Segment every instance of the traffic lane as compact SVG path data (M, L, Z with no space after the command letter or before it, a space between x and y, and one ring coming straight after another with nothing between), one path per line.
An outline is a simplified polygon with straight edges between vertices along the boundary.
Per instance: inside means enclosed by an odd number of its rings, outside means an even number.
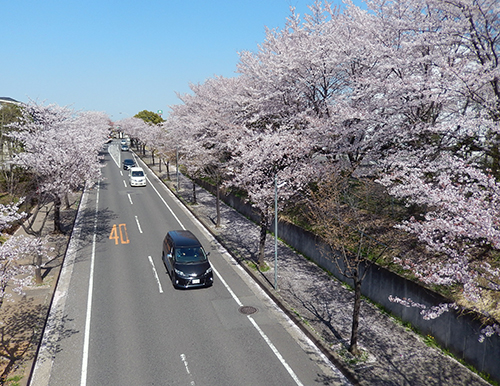
M240 306L233 300L227 298L227 291L222 282L231 283L231 290L239 299L243 305L256 307L258 314L252 316L263 333L273 342L279 353L284 358L284 362L289 364L300 379L307 379L306 384L315 384L319 378L323 384L342 384L343 378L338 372L332 369L331 363L327 363L316 348L298 330L256 285L248 276L244 279L234 272L240 272L244 276L243 272L234 261L227 261L221 258L218 247L214 243L210 244L208 240L204 242L204 236L202 231L198 236L206 248L212 248L210 257L212 264L216 270L215 284L212 288L218 295L212 302L214 312L219 318L219 323L224 326L232 326L237 319L239 327L244 320L238 310ZM168 274L164 269L164 291L168 292L171 287ZM162 264L161 259L156 259L158 266ZM197 233L197 229L190 227L193 232ZM223 271L224 280L219 276ZM254 285L251 290L249 283ZM244 286L242 280L247 280Z
M184 219L185 224L187 220L188 219ZM182 216L182 214L178 214L181 216ZM147 200L148 202L150 201L148 200ZM163 236L164 235L160 236L163 237ZM166 274L165 277L167 277ZM160 263L161 265L161 260ZM263 366L258 366L261 367ZM147 233L149 233L148 231ZM161 245L160 246L161 248ZM167 284L168 286L168 283ZM266 362L267 364L267 361Z
M71 269L71 275L66 278L59 277L58 289L61 282L66 279L70 282L67 291L64 295L65 299L64 309L60 310L51 309L51 314L55 313L54 317L58 319L58 328L50 333L48 349L51 354L52 365L48 379L35 383L30 383L34 386L45 384L55 386L80 385L82 365L82 349L84 337L86 310L87 296L88 292L90 259L92 252L92 245L85 240L89 239L86 235L93 233L94 218L96 190L84 192L88 199L82 204L85 215L77 225L83 227L79 229L74 229L72 237L76 243L73 257L69 249L65 258L65 265L68 264Z
M104 361L110 356L116 358L120 358L119 352L125 352L133 350L135 352L141 352L141 349L134 350L133 347L141 347L141 342L148 341L143 339L139 341L133 338L127 338L135 332L141 331L140 334L142 337L149 335L140 329L154 329L154 326L147 324L152 320L149 318L145 321L141 319L137 320L136 317L149 314L145 311L150 307L148 307L143 311L129 305L135 303L130 300L143 289L146 285L138 286L132 290L134 283L142 283L144 279L138 279L138 275L131 274L131 272L144 272L148 270L145 264L139 264L146 259L136 259L132 261L137 264L128 263L125 269L124 258L117 256L116 261L123 263L114 268L106 268L99 264L96 265L96 272L103 273L108 271L112 274L101 279L96 273L96 282L103 282L107 283L107 287L100 289L99 293L106 293L112 302L104 303L105 297L102 295L97 295L97 284L96 287L96 297L103 299L103 310L96 308L95 314L103 314L107 312L115 317L108 318L108 321L112 320L107 327L105 322L96 323L103 331L99 333L95 330L94 334L105 337L99 340L101 343L98 349L98 355L107 352L104 358L99 358L99 356L92 356L90 364L90 368L94 368L95 365ZM173 322L171 316L169 323L179 327L174 327L175 333L180 339L178 342L166 342L165 345L169 345L175 347L181 346L183 342L192 340L192 330L201 331L203 326L210 325L213 327L220 324L219 315L215 314L213 309L206 306L211 304L205 298L200 304L192 305L188 302L197 298L190 298L176 300L176 296L169 296L169 304L165 304L165 308L171 311L170 314L179 315L179 322ZM116 372L105 369L104 372L98 372L92 375L92 379L119 379L123 382L126 379L132 379L140 373L140 378L144 381L147 375L142 372L134 371L132 375L125 371L120 371ZM141 243L136 240L140 234L134 235L129 232L130 242L123 245L119 244L117 249L120 255L130 255L135 256L140 254ZM267 363L273 361L273 357L265 359L263 355L258 355L255 359L255 361L260 358L262 362L257 364L257 367L251 373L255 373ZM199 325L191 326L188 322L194 315L195 319L201 314L205 314L201 319L205 321L200 327ZM164 286L168 288L175 295L182 293L182 291L174 291L169 282L168 276L164 270L163 278ZM211 357L213 348L210 348L207 353L202 354L200 360L193 360L193 363L197 363ZM123 366L130 368L130 356L126 361L120 364L119 359L115 359L117 369ZM131 329L126 338L119 339L116 337L117 331L128 331L128 327ZM186 357L186 353L179 353L167 362L174 363L180 357ZM120 305L118 298L125 295L128 300L125 305ZM236 374L241 373L244 369L238 369L238 363L233 363L233 370L237 369ZM108 253L106 263L112 264L113 254ZM141 296L142 299L141 306L145 305L149 296ZM206 324L208 316L212 316L215 322ZM115 284L124 282L128 283L125 288L120 288L120 284ZM227 350L226 346L226 351L233 353L228 359L233 357L236 350ZM159 316L158 320L168 320L167 316ZM116 347L111 354L106 347ZM142 364L141 357L132 361ZM175 374L174 369L169 369L167 374ZM266 380L255 384L267 384L268 376ZM145 232L141 236L143 237L154 232ZM223 294L233 303L228 293ZM253 376L250 384L256 382L255 376ZM121 214L123 222L124 214L128 210L124 210ZM249 378L240 374L236 378ZM155 261L162 266L161 258ZM218 287L217 292L223 291L223 287ZM154 225L151 229L158 229L160 226ZM186 315L182 314L184 310L190 310ZM208 332L205 338L205 341L210 336ZM240 351L244 346L237 345ZM257 340L260 338L256 335L253 339ZM248 368L248 364L245 364L244 370ZM248 358L249 353L243 350ZM248 324L245 329L252 328ZM127 321L126 325L122 325L125 320ZM97 349L91 348L92 353ZM146 344L147 348L150 348L150 344ZM161 326L166 323L157 323ZM236 304L234 304L235 311L237 309ZM220 299L220 294L215 297ZM151 227L151 221L147 223ZM157 337L160 334L152 334ZM265 344L261 348L266 349ZM181 311L178 313L180 304ZM150 283L154 282L150 278ZM191 355L188 357L193 357L196 355ZM280 375L280 380L284 377Z
M290 384L286 371L277 361L273 354L249 323L246 317L238 313L237 308L229 294L225 293L226 301L233 305L233 311L227 314L221 313L225 307L220 307L222 286L216 291L211 288L203 290L178 291L169 285L161 295L147 272L147 259L137 256L131 261L124 262L124 250L117 253L109 253L102 263L96 263L96 279L89 367L89 384L108 382L123 385L147 384L166 381L178 382L193 381L199 384L230 385L238 384L245 385ZM274 376L255 375L268 366L274 368ZM189 374L185 370L184 363L188 359L193 369ZM219 303L218 312L212 305L213 300Z
M165 327L169 317L158 305L161 304L160 294L153 282L145 256L135 256L136 264L123 261L123 254L119 256L109 252L107 261L96 264L96 283L92 325L89 364L89 385L113 384L122 385L157 384L169 384L163 380L174 379L182 380L182 366L176 363L169 350L169 338L164 336L166 332Z
M104 252L96 255L96 262L89 365L88 384L118 384L122 385L135 384L169 384L162 382L170 376L181 379L183 367L163 353L169 342L162 338L165 322L169 317L158 307L159 301L156 297L160 294L154 279L147 249L152 245L147 239L152 233L141 233L134 224L134 210L123 194L118 193L110 188L103 196L102 202L117 206L119 211L117 230L113 237L101 240L106 246ZM114 185L117 190L123 190L121 182ZM123 224L122 228L123 232L119 231L119 224ZM152 236L155 242L158 237Z
M243 278L235 274L235 272L243 272L236 262L230 258L220 259L222 248L215 242L213 238L199 223L190 212L186 211L182 205L177 205L177 201L167 189L163 189L166 201L174 200L169 204L172 210L177 210L176 214L200 240L207 250L212 252L210 258L212 263L230 285L234 293L248 304L249 300L256 292L260 294L261 302L257 304L262 309L262 304L267 304L264 308L273 315L273 323L264 322L261 316L265 313L257 315L260 323L264 324L263 332L277 341L277 345L283 353L284 359L296 367L297 371L304 379L308 379L313 385L313 380L321 378L325 383L330 382L334 384L343 384L345 381L343 377L322 355L312 344L275 305L255 284L247 275ZM252 291L247 285L241 286L242 279L254 285ZM216 274L214 288L219 285ZM282 326L275 329L277 319ZM295 338L290 340L290 333ZM161 185L158 191L162 191ZM168 276L165 270L165 278ZM303 353L307 353L305 358ZM320 378L317 374L322 374ZM283 331L287 332L284 336ZM250 304L254 305L250 300ZM224 319L220 320L224 323Z

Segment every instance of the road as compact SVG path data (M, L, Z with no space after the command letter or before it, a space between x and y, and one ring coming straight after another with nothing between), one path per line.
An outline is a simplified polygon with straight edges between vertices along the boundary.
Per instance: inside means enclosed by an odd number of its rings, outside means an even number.
M262 385L343 385L348 383L339 373L246 275L224 250L154 175L147 170L148 186L131 188L128 183L127 173L121 168L121 159L134 157L132 153L119 151L118 143L111 143L105 153L103 172L104 180L84 194L77 222L54 297L53 303L30 386L109 385L257 386ZM168 230L189 229L198 237L208 252L214 269L214 286L205 289L174 290L161 259L162 240Z

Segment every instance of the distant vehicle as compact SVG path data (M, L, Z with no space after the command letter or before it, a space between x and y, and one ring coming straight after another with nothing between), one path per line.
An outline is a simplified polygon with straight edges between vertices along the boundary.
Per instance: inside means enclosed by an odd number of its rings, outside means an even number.
M146 186L146 177L143 169L139 167L131 167L127 170L129 170L129 180L130 186Z
M129 150L129 146L125 144L122 144L121 147L121 151L127 151Z
M168 232L165 237L163 242L162 259L171 279L174 288L210 287L213 283L213 271L208 259L208 253L206 253L198 239L189 230L178 230Z
M136 166L136 164L134 160L132 159L124 159L122 165L124 170L128 170L128 169Z

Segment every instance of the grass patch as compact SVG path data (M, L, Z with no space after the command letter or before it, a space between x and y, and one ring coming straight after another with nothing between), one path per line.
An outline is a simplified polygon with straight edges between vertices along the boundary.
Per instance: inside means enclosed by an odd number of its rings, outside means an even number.
M12 377L9 377L6 381L5 385L8 386L18 386L20 385L19 381L21 381L23 377L24 376L16 375Z

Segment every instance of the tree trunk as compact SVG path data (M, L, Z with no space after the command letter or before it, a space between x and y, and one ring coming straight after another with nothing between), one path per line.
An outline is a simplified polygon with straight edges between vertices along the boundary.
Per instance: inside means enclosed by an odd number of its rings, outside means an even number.
M196 191L196 184L194 180L192 182L192 198L193 196L192 202L193 204L197 204Z
M353 276L354 284L354 301L352 321L352 326L350 343L349 350L350 353L355 356L360 356L361 352L358 347L358 333L360 312L361 302L361 281L359 278L359 272L356 271Z
M219 178L217 178L216 187L216 227L220 227L221 222L220 207L220 183Z
M260 268L264 268L265 264L265 244L267 233L268 224L268 220L266 216L262 213L261 215L260 228L260 239L259 246L258 261L258 265Z
M54 200L54 233L62 233L61 224L60 212L61 204L61 200L59 196L56 196Z
M171 162L167 161L166 166L167 176L167 180L170 181L170 176L169 163Z
M48 208L42 220L41 219L41 224L39 230L35 230L33 227L36 219L42 207L40 203L37 203L34 209L28 219L21 224L26 233L33 236L40 237L44 226L48 218L51 208Z
M36 258L35 256L35 282L38 286L39 285L43 284L43 278L41 273L42 257L40 254L37 254Z

